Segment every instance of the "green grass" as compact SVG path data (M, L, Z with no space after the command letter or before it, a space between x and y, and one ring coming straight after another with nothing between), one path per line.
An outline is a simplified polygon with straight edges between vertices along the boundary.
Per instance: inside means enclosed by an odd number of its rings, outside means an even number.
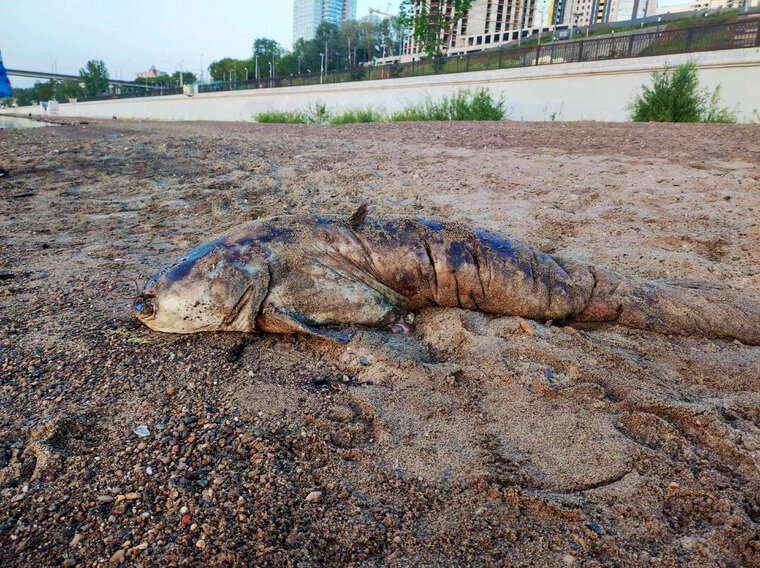
M458 92L450 97L445 96L438 100L428 99L417 105L411 105L402 110L391 115L390 120L395 121L436 121L459 120L502 120L507 118L508 113L503 99L494 99L488 90L482 88L475 91L464 90Z
M277 123L300 124L307 124L308 122L304 113L300 111L265 111L256 115L256 121L260 123Z
M338 115L331 117L330 124L338 125L343 124L362 123L381 122L386 120L385 115L381 112L371 108L350 110Z
M265 111L255 116L256 121L260 123L275 123L298 124L324 124L329 123L331 117L326 105L320 102L316 102L315 104L304 111L274 111L276 110Z
M256 120L261 123L326 124L334 125L391 121L440 121L463 120L504 120L508 114L503 98L495 99L486 88L482 88L475 91L461 90L451 96L435 100L429 98L420 104L410 106L389 116L379 110L369 107L362 109L352 109L336 115L332 114L324 103L318 102L304 111L265 111L256 116Z

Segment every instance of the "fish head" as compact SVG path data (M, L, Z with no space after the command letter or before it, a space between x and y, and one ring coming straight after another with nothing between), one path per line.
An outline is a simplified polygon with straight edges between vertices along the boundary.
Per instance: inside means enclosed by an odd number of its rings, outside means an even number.
M190 333L202 331L254 331L255 319L268 291L269 283L269 270L266 259L261 255L249 249L242 251L235 247L230 247L221 239L215 239L198 246L172 265L151 278L133 304L135 316L147 326L157 331L172 333Z

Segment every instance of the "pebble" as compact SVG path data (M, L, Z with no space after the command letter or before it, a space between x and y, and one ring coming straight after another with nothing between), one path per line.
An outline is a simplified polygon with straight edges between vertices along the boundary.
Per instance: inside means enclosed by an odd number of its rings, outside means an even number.
M604 531L598 523L594 522L586 523L586 527L598 535L603 535Z
M187 506L182 506L179 511L181 515L183 515L189 512L189 510Z
M203 549L205 549L206 545L206 544L205 540L201 539L200 539L196 541L196 547L202 550Z
M83 537L84 536L80 533L76 533L72 539L71 538L70 545L72 547L77 546L81 541Z
M322 499L323 495L321 491L312 491L307 495L305 499L307 502L314 503L318 503L322 501Z
M176 392L174 387L172 386L171 386L166 389L165 394L168 396L174 396Z
M72 568L77 565L77 561L73 558L69 558L65 560L61 563L61 568Z
M530 335L534 335L535 333L532 327L527 321L523 319L519 319L519 324L522 330L526 333Z
M134 428L133 433L140 437L146 437L150 435L150 432L147 426L143 425L139 425Z
M130 493L126 493L125 498L128 500L135 500L140 498L140 493L136 492L128 492Z
M113 554L110 558L109 562L113 565L117 565L121 564L125 562L125 551L120 549Z

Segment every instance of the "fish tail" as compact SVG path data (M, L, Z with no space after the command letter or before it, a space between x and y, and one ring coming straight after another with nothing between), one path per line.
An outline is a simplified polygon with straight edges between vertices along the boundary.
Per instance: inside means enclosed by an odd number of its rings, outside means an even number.
M608 271L592 268L595 284L587 306L572 319L579 322L614 322L625 326L667 334L699 335L712 338L733 339L749 345L760 345L760 301L749 293L741 295L734 291L708 288L665 281L642 281L628 280Z

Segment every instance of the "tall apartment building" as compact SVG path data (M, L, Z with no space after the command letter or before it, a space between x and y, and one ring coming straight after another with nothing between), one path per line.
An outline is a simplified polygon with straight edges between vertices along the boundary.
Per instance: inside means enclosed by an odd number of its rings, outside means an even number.
M340 25L347 20L354 20L356 16L356 0L294 0L293 9L293 43L300 39L309 40L314 38L316 30L321 22L325 21Z
M555 12L564 2L573 0L475 0L472 6L442 39L445 51L449 55L491 47L508 42L517 40L522 29L523 38L540 29L547 31L554 25ZM421 50L412 37L406 37L404 43L402 60L418 56ZM446 15L450 17L453 13L453 0L428 0L429 7L436 7L440 4ZM594 0L574 0L590 2Z

